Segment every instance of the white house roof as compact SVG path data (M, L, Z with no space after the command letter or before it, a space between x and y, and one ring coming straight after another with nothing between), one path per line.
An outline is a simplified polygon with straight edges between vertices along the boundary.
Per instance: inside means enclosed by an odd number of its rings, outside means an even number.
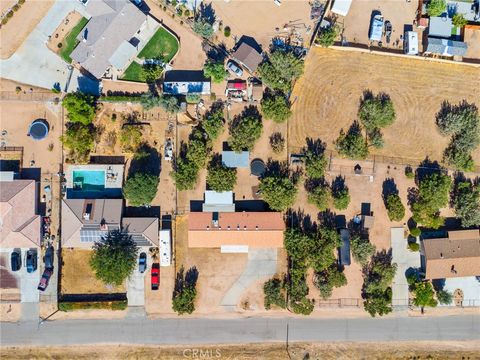
M353 0L335 0L331 9L332 12L339 15L344 16L346 16L348 14L352 1Z
M117 69L124 69L131 59L136 55L137 50L129 41L124 40L110 58L108 62Z

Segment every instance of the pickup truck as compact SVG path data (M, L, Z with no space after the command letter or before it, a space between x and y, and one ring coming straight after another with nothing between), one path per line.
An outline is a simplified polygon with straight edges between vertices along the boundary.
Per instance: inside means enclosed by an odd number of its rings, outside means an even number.
M154 263L152 264L151 273L151 289L153 290L157 290L159 289L160 279L160 267L159 263Z

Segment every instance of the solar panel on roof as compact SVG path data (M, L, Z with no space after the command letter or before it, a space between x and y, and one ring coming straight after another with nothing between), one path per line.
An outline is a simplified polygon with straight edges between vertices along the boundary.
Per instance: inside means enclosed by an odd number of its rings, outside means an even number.
M100 241L102 237L107 235L108 231L96 230L81 230L80 233L80 238L81 242L91 242Z

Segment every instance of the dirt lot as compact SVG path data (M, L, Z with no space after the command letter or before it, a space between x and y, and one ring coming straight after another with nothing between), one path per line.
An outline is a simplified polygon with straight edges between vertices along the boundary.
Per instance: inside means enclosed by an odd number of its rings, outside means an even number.
M197 350L197 357L201 350L206 358L213 358L238 360L261 359L269 360L292 359L320 359L324 360L345 359L399 360L408 359L436 359L440 360L455 359L475 359L480 349L478 342L415 342L337 343L297 343L289 344L287 353L284 344L259 344L237 345L200 345L192 347L138 346L115 345L110 346L68 347L14 347L2 349L3 359L42 359L46 358L65 359L70 359L73 352L77 359L90 359L94 358L109 359L179 359L194 358L192 350Z
M292 97L295 101L292 118L289 122L289 146L294 149L304 146L306 137L319 138L326 143L328 148L332 148L341 128L347 129L357 117L359 100L364 90L369 89L375 92L384 91L390 95L395 106L397 117L395 124L383 130L386 147L374 153L389 156L397 156L422 160L427 156L434 159L441 159L443 151L448 144L449 138L440 135L435 126L435 116L444 100L456 103L464 99L480 104L480 94L474 90L480 88L480 79L478 69L452 64L446 64L356 52L313 48L307 57L304 76L297 82ZM480 150L476 150L473 155L476 161L480 161Z
M391 43L387 45L384 37L383 42L383 47L399 48L403 48L403 40L400 40L400 36L404 36L405 26L410 26L411 30L414 21L418 4L417 2L411 2L392 0L370 0L368 1L353 1L346 17L339 16L338 24L343 26L343 32L344 40L353 43L357 43L369 45L370 41L368 37L371 20L372 11L380 11L386 21L390 21L392 25L392 30ZM419 36L420 42L423 37Z
M58 44L67 45L63 43L65 38L74 27L79 23L82 18L81 14L76 11L69 13L66 17L53 33L47 43L47 47L52 51L58 54L60 53L61 48L58 47Z
M9 21L7 24L0 29L0 59L8 59L20 46L30 33L47 13L55 1L53 0L30 0L25 2Z
M106 285L95 277L95 275L90 267L89 260L92 252L88 250L72 249L62 249L62 258L63 264L62 269L61 290L63 294L84 294L107 293L121 293L126 291L124 285L113 287L115 286Z

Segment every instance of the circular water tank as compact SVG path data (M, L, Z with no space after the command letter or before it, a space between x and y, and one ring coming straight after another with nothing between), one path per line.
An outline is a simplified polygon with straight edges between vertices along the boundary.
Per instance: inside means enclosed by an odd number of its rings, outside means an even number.
M49 126L47 121L43 119L37 119L32 122L29 127L28 134L30 136L35 140L41 140L45 138L48 134L49 130Z
M265 164L263 161L263 160L257 158L257 159L252 160L250 165L251 173L251 174L255 176L260 177L265 173L265 168L266 170Z

